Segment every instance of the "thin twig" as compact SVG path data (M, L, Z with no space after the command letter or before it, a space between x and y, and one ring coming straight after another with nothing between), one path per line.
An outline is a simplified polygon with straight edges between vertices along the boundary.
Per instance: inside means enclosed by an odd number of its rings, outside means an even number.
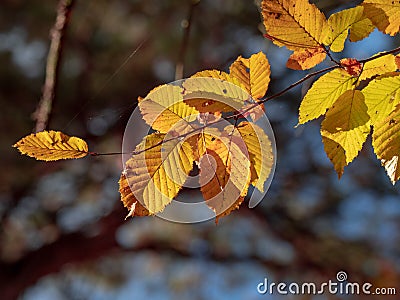
M384 52L382 52L374 56L372 56L366 59L360 60L358 61L361 63L365 63L369 61L374 60L383 56L391 54L395 54L396 52L400 52L400 47L398 47L391 50Z
M192 0L189 8L188 15L186 19L182 21L182 27L184 28L182 42L179 53L178 54L178 60L176 65L175 76L175 80L179 80L183 78L185 59L191 28L192 21L194 12L194 8L200 3L200 0Z
M339 66L340 66L340 62L336 61L333 57L329 50L329 48L328 50L325 46L321 45L323 47L324 51L332 62Z
M72 9L75 0L60 0L58 4L56 20L50 32L50 36L51 42L47 59L45 82L43 88L42 97L33 116L36 121L35 131L37 132L45 130L48 123L55 95L55 92L62 49L63 39L68 23Z
M227 119L236 118L241 115L255 108L255 107L272 99L280 96L307 80L315 76L325 72L330 71L339 67L338 65L334 65L311 73L305 76L296 82L290 85L281 91L275 94L268 97L263 98L258 101L254 103L244 110L232 115L225 118L224 117L225 121Z

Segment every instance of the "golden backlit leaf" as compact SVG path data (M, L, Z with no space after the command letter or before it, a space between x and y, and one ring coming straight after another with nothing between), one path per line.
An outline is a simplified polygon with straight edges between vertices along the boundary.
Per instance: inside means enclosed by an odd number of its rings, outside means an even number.
M143 141L136 147L134 155L126 162L123 174L124 174L135 197L148 210L151 215L162 211L166 205L170 203L175 198L182 187L190 171L192 170L194 158L192 148L188 142L175 139L168 141L164 141L165 135L158 133L154 133L145 137Z
M345 150L344 149L340 144L324 136L322 136L322 140L324 145L324 149L328 157L332 163L337 174L338 174L339 178L341 177L344 171L344 167L347 166Z
M391 54L389 54L372 60L365 63L363 67L362 72L359 78L359 80L363 80L371 78L377 75L384 74L384 73L396 71L397 68L395 60L395 56Z
M400 28L400 0L364 0L362 4L364 7L364 13L380 31L393 36L399 32Z
M368 108L368 113L371 119L371 123L374 125L378 122L386 118L395 108L400 102L400 73L395 73L391 76L385 76L385 75L381 78L379 77L371 81L362 91L365 97L365 102Z
M367 107L364 101L364 94L357 90L349 90L342 94L328 111L324 120L321 125L321 133L324 143L326 142L325 149L329 158L330 158L339 177L343 174L344 166L348 165L358 154L362 147L370 131L370 127L369 116L367 112Z
M329 46L331 51L336 52L341 52L344 48L344 44L347 37L349 29L359 21L363 18L363 6L358 6L356 7L340 11L331 15L327 21L327 25L324 29L323 34L323 43L328 46Z
M352 42L356 42L361 40L367 37L372 33L375 28L371 20L364 15L363 15L361 19L355 23L350 27L350 31L349 40Z
M390 179L393 184L400 178L400 166L398 162L400 154L400 106L397 106L395 110L386 118L376 123L374 126L372 138L372 144L377 157L381 160L382 164L385 168L388 175Z
M288 68L296 70L304 70L312 68L323 61L326 57L326 53L323 47L319 47L317 48L313 48L295 51L289 58L286 65Z
M236 59L234 63L230 67L230 76L237 78L248 93L255 100L262 98L265 94L268 88L270 80L270 65L264 53L260 52L252 55L250 58L244 58L240 56Z
M285 46L289 49L295 51L310 48L317 48L321 46L322 40L322 31L326 23L326 19L324 15L314 4L310 4L307 0L262 0L261 7L264 25L269 38L278 46Z
M263 129L254 123L242 122L237 128L247 148L248 155L251 163L250 167L251 173L251 184L256 187L259 191L264 192L264 184L271 172L273 164L273 154L271 142L268 137L263 130Z
M233 112L239 109L243 106L245 100L249 99L249 95L244 88L239 79L221 71L215 70L205 70L197 73L184 81L182 85L185 91L184 96L184 102L190 106L195 107L198 111L203 113L208 112Z
M25 154L38 160L48 161L52 161L64 159L73 159L85 157L88 153L88 144L83 140L76 137L71 137L59 131L43 131L37 133L31 134L23 138L12 146L15 147L23 154Z
M210 127L206 127L198 133L192 135L185 140L191 145L194 157L194 161L199 162L201 157L206 153L207 148L215 139L219 138L222 134L222 133L218 128Z
M320 116L325 114L326 110L331 107L334 102L346 91L354 88L353 83L357 80L342 69L335 69L316 80L303 99L299 109L299 124L303 124Z
M195 108L188 105L183 102L183 90L181 87L172 85L163 85L154 89L144 98L139 98L139 108L146 123L156 130L162 133L167 133L170 129L183 133L193 129L190 123L195 120L199 112Z

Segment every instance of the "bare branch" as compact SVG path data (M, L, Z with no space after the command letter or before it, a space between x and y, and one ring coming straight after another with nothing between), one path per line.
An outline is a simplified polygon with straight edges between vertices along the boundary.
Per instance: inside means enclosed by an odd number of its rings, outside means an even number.
M42 97L33 116L36 121L35 132L37 132L45 130L47 126L52 108L58 74L62 49L63 39L65 33L72 9L75 0L59 0L57 11L57 16L54 25L50 31L50 36L51 42L47 59L45 82L43 88Z
M178 60L176 65L175 76L175 80L178 80L183 78L184 66L186 53L189 40L190 33L193 16L194 12L194 8L200 3L200 0L192 0L189 9L188 13L188 17L184 20L182 22L182 27L184 28L182 42L180 50L178 56Z

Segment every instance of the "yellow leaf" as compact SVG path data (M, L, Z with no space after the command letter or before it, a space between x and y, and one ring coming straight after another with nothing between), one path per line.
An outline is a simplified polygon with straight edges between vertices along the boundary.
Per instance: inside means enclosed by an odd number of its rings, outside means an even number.
M331 107L338 97L346 91L353 89L353 83L357 80L342 69L336 69L326 74L325 74L315 81L312 87L308 91L300 105L299 112L299 124L303 124L320 116L325 114L326 110Z
M126 162L123 174L124 174L135 197L148 210L151 215L162 211L166 205L170 203L180 190L193 166L192 165L194 159L192 150L188 142L177 139L163 142L165 134L154 133L145 137L143 141L136 147L134 155Z
M191 145L195 162L199 162L201 157L206 153L208 145L210 145L216 138L221 136L222 132L217 128L211 127L205 127L205 128L201 130L198 134L194 134L187 138L186 141Z
M400 70L400 54L397 54L395 58L396 65L398 70Z
M251 163L250 167L251 175L251 184L255 187L262 192L264 192L264 184L271 172L273 163L273 155L271 142L261 127L253 123L246 122L242 122L237 128L247 148L248 155ZM229 127L225 130L232 130Z
M262 98L265 94L268 88L270 80L270 65L264 53L260 52L246 59L240 56L236 60L230 67L230 76L237 78L248 93L255 100Z
M240 137L237 130L231 136L222 136L210 139L206 147L205 153L201 159L199 164L200 172L200 179L201 191L206 202L209 207L214 210L218 220L219 217L229 214L232 210L237 208L246 194L250 183L250 161L240 148L232 139L233 135Z
M166 133L172 129L180 133L184 133L193 128L189 123L195 120L199 112L194 108L189 106L183 102L183 90L180 86L167 85L163 85L154 89L144 98L139 98L139 105L144 121L154 129L162 133Z
M365 97L365 102L368 108L368 113L371 119L371 122L373 125L380 121L388 116L395 108L400 102L400 74L395 72L395 75L389 77L377 78L371 81L362 91Z
M375 28L370 19L363 15L363 16L360 20L353 24L350 28L350 36L349 38L351 42L356 42L361 40L369 36Z
M324 15L315 5L311 4L306 0L263 0L261 4L264 25L267 33L267 37L270 37L275 44L279 46L285 46L289 49L295 51L310 48L317 48L321 46L322 38L322 31L326 23L326 19Z
M400 0L365 0L362 4L364 7L364 13L380 31L393 36L399 32L400 26Z
M340 178L343 173L344 166L348 165L358 154L362 147L370 131L369 115L367 113L367 107L364 102L364 96L359 90L349 90L342 94L328 111L324 120L321 125L321 133L327 154L334 166Z
M124 206L128 208L129 212L128 216L126 217L133 216L131 217L138 216L147 216L149 215L149 211L139 202L133 194L125 175L121 174L119 182L119 191L121 195L121 201L123 202Z
M296 70L304 70L309 69L315 66L320 63L326 58L326 54L325 50L321 47L317 48L312 48L303 50L295 51L289 58L286 65L288 68Z
M328 46L330 46L330 50L334 52L341 52L344 48L344 44L346 39L348 35L349 28L356 23L362 19L363 13L363 6L358 6L353 8L340 11L340 12L332 14L327 21L327 25L324 29L323 34L323 43Z
M395 60L395 56L391 54L390 54L372 60L365 63L363 67L362 72L359 78L359 80L363 80L368 79L380 74L384 74L384 73L396 71L397 68Z
M347 164L346 161L346 157L344 148L342 147L336 142L324 136L322 136L322 140L324 145L324 149L328 157L332 163L334 167L335 170L340 178L343 174L344 168Z
M400 178L400 166L398 162L400 154L400 106L397 107L387 118L383 119L375 124L372 137L372 142L375 152L377 156L381 161L386 170L389 177L393 184Z
M25 154L38 160L48 161L52 161L64 159L73 159L85 157L88 153L88 146L86 142L80 138L68 136L59 131L43 131L33 134L31 134L23 138L12 146L15 147L23 154Z
M185 91L184 102L191 106L195 107L200 112L232 112L240 109L243 105L245 100L249 98L249 95L241 84L239 80L222 71L214 70L205 70L197 73L185 80L182 85Z

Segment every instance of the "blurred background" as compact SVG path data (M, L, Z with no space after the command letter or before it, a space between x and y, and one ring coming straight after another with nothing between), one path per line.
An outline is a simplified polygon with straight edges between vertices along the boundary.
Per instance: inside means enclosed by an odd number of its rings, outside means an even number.
M271 282L325 282L335 280L337 272L346 271L349 282L370 282L376 287L395 287L400 294L400 208L399 185L393 187L372 151L369 139L356 161L346 168L340 181L324 152L319 130L320 119L296 128L298 106L311 81L266 104L267 114L275 132L278 154L275 177L264 201L252 210L245 205L215 225L213 221L191 225L177 224L151 217L124 220L127 213L119 200L118 179L122 168L120 156L91 157L79 160L44 163L21 155L11 145L34 129L32 115L40 99L49 42L49 32L56 18L57 0L1 0L0 5L0 74L1 128L0 152L2 171L0 177L0 299L267 299L363 299L368 296L311 295L292 296L258 295L256 287L265 277ZM73 9L64 43L58 84L49 128L85 138L93 152L119 152L125 126L139 96L145 96L154 86L174 80L188 17L192 14L191 32L185 49L184 76L209 68L226 70L238 55L248 56L262 50L271 62L272 78L268 94L272 95L307 74L303 71L290 71L284 66L290 53L273 45L262 36L262 25L257 2L240 0L202 0L196 6L189 0L154 1L118 0L77 0ZM369 38L356 44L346 43L345 57L365 58L377 52L391 49L399 45L399 38L390 38L375 30ZM314 1L327 15L361 1ZM368 299L400 299L396 296L369 296Z

